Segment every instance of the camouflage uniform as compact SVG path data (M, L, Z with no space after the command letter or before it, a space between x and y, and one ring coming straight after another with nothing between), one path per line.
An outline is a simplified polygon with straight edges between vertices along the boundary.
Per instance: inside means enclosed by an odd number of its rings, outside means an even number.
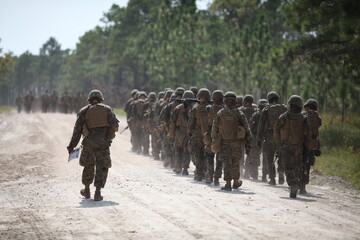
M275 131L274 135L276 143L281 152L283 160L286 177L286 180L290 188L290 197L295 199L299 187L301 174L303 163L303 153L308 147L310 136L310 126L307 117L301 113L302 104L302 100L298 95L294 95L289 98L288 104L290 105L290 110L284 113L280 116L275 128Z
M147 100L144 105L143 110L143 119L144 137L143 142L144 140L144 153L145 155L149 155L150 135L150 134L152 130L150 126L150 120L149 122L150 114L153 110L154 106L155 108L156 95L154 92L150 92ZM153 143L152 146L153 148Z
M318 105L317 101L313 99L310 99L304 104L305 112L302 113L307 117L310 125L310 137L309 148L305 155L305 159L301 173L300 190L300 194L306 194L305 186L309 183L310 175L310 170L311 166L314 166L315 162L315 156L321 156L320 146L319 133L319 129L322 124L322 120L317 111Z
M147 96L145 92L138 92L137 95L138 95L138 99L134 101L132 106L130 118L131 118L131 122L133 130L132 130L134 145L134 151L138 153L144 152L142 153L148 153L149 143L144 138L145 134L145 130L143 124L144 107L145 103L145 99Z
M110 107L102 103L103 99L101 92L97 90L92 90L89 95L89 101L92 103L82 108L78 114L71 140L68 147L70 153L77 145L83 133L84 137L82 142L83 148L80 160L80 165L84 167L82 177L82 182L87 188L94 180L94 184L101 199L97 198L95 192L95 200L102 200L100 193L100 189L104 187L107 180L108 170L111 166L110 150L109 150L112 140L115 136L115 132L118 131L118 120ZM91 102L96 96L101 102ZM96 167L96 171L94 175L94 167ZM86 198L91 197L86 195Z
M214 163L215 155L211 150L211 146L212 142L211 139L211 133L213 122L217 113L222 109L224 105L223 102L223 93L221 90L217 90L212 93L212 99L214 102L213 104L208 106L207 108L208 116L208 129L207 131L204 139L205 147L207 162L206 183L210 183L214 181L214 185L219 185L219 179L221 178L222 174L222 163L219 158L219 154L216 154L216 162L215 175L214 172Z
M208 101L210 100L210 93L208 89L203 88L199 90L197 97L201 101L191 110L188 125L188 129L190 137L191 147L191 151L194 155L195 165L196 167L194 176L195 180L200 181L204 178L205 173L206 169L206 163L205 146L203 141L203 137L206 132L208 128L207 110L206 110L209 105Z
M47 113L50 105L50 97L47 90L42 96L41 99L42 108L42 112Z
M158 99L153 106L150 112L149 113L148 124L150 131L151 136L151 140L152 154L155 160L160 160L161 143L160 139L160 135L157 130L158 118L160 113L159 112L159 108L160 104L163 99L164 95L164 92L159 92L158 97Z
M18 113L20 113L22 109L23 101L23 99L20 95L16 98L15 103L16 104Z
M66 92L62 95L61 100L62 109L63 113L70 113L71 111L71 99L67 92Z
M246 157L245 164L243 163L245 162L240 162L240 171L242 174L242 168L245 165L244 178L250 178L250 174L251 170L253 172L252 177L256 179L257 179L258 175L257 172L255 174L255 170L257 171L257 169L259 162L252 158L253 152L257 150L252 147L249 154ZM243 106L239 108L241 112L245 115L248 123L250 124L250 120L253 114L257 112L258 110L257 106L253 104L254 100L253 96L247 94L243 99ZM252 146L256 145L255 138L253 138L252 142Z
M32 104L34 100L34 98L31 91L25 96L24 103L25 109L27 113L30 113L31 112Z
M211 136L214 142L219 137L221 137L221 146L219 154L220 159L223 163L224 175L224 179L226 183L225 187L221 189L231 191L231 180L234 180L233 188L237 188L241 186L242 182L240 180L240 169L239 164L242 154L243 156L244 143L248 152L252 137L250 131L245 115L235 106L236 95L231 92L227 92L224 97L226 106L216 114L212 129ZM233 104L228 104L228 101L233 101Z
M189 142L188 127L189 112L193 105L189 102L185 102L180 104L176 107L171 115L170 122L170 130L169 135L174 138L175 165L174 172L178 173L182 173L184 175L189 175L188 170L190 162L190 154L187 148L188 140ZM194 98L192 91L185 91L184 96L185 99Z
M257 136L257 144L260 148L262 145L263 154L263 158L265 158L268 165L270 179L269 184L276 185L275 178L276 174L275 167L274 158L276 150L276 146L275 141L273 136L276 123L278 119L281 114L287 111L286 106L278 103L279 98L278 94L272 91L268 93L267 98L270 104L262 110L258 127ZM283 184L284 180L283 173L283 167L281 161L281 155L278 162L279 184ZM263 139L265 141L262 143Z
M252 116L249 123L250 124L250 128L253 138L252 143L252 147L249 154L251 160L250 175L252 178L257 179L258 177L258 168L260 165L260 160L261 148L258 147L256 143L257 141L257 133L260 116L262 109L268 105L268 101L265 99L260 99L258 104L259 110L260 111L255 112ZM262 176L263 176L262 180L266 182L266 176L268 173L268 165L265 158L263 156L262 161Z
M126 114L127 119L127 123L129 127L130 135L130 141L132 145L132 151L135 151L135 146L134 139L133 134L134 136L133 129L134 131L133 125L132 118L131 120L131 115L132 107L134 103L137 99L136 95L139 91L137 89L133 89L131 92L132 97L129 99L127 101L125 105L124 110Z

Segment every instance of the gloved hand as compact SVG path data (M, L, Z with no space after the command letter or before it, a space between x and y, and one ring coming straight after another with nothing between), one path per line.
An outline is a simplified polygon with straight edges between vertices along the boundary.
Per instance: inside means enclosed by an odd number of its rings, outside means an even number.
M73 152L74 148L75 147L67 146L68 153L71 154L69 153Z
M258 140L257 143L257 145L260 149L262 145L262 141Z
M315 150L313 151L314 155L314 156L318 157L322 155L320 154L322 154L320 150Z

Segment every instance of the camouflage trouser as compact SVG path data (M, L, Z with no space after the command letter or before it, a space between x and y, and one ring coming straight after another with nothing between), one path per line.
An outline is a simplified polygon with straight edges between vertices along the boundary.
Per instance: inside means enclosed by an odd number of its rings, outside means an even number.
M282 151L282 157L284 165L287 184L290 186L298 186L298 185L300 181L303 159L303 146L301 145L297 147L296 146L284 148Z
M315 157L312 151L311 152L306 154L306 161L307 162L303 163L300 176L300 182L305 185L309 183L310 173L310 169L315 163Z
M160 139L157 133L155 131L151 133L151 141L152 155L155 157L159 157L161 146L161 144L159 140Z
M175 167L178 168L189 168L190 160L190 154L187 150L187 146L189 138L187 134L179 130L176 130L175 135L174 143L175 159Z
M143 152L148 154L149 153L150 141L150 135L148 131L147 130L143 130L143 139L142 144L143 148Z
M82 183L85 185L89 185L93 182L94 178L94 168L96 168L94 186L103 188L106 182L107 177L108 173L108 168L112 167L111 166L111 162L110 153L109 147L102 149L96 149L88 148L84 147L81 154L80 160L80 165L84 167L82 175Z
M216 154L216 158L214 153L211 153L207 151L206 153L207 165L207 171L206 175L210 175L210 177L214 176L216 178L221 178L222 174L223 163L222 162L219 158L219 154ZM216 168L215 165L215 163L214 158L216 161ZM215 168L215 172L214 171L214 166Z
M220 159L223 163L224 175L224 179L225 181L235 179L239 179L240 177L240 167L239 165L241 157L243 154L243 144L241 140L222 140L221 146L221 150L219 153L219 157Z
M172 163L174 164L173 149L174 139L169 137L165 136L162 141L162 158L164 162L165 165Z
M134 149L137 152L142 152L143 149L142 148L144 145L144 140L145 134L141 125L136 125L133 130L133 133Z
M195 171L196 176L203 177L204 177L206 169L205 170L206 165L205 146L203 142L203 138L200 132L196 134L194 134L191 139L192 149L191 153L193 154L196 168Z
M258 178L258 168L260 165L260 156L261 150L256 145L256 143L253 144L249 154L247 155L245 165L245 172L247 172L253 178Z
M268 136L263 145L263 157L267 163L269 174L270 179L275 178L276 176L275 163L274 158L276 150L276 145L272 135L270 136ZM279 158L278 163L278 170L279 174L282 174L284 172L283 165L281 161L281 158Z

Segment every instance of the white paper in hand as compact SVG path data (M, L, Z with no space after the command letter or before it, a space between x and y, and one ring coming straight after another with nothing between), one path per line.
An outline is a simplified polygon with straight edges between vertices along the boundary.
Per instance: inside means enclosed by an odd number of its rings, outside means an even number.
M83 147L79 147L79 148L74 149L74 151L69 154L68 161L69 162L76 159L79 160L80 156L81 156L82 148Z

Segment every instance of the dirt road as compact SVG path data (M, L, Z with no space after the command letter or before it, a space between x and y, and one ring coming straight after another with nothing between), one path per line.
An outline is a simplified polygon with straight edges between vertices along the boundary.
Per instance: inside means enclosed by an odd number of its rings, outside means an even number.
M69 141L76 116L60 114L18 114L14 112L9 115L0 114L0 239L232 239L360 239L360 201L358 193L347 189L337 189L331 186L308 186L309 195L290 200L286 186L273 187L259 181L245 180L241 189L231 192L224 192L213 186L194 182L192 172L190 176L177 176L169 169L163 168L161 162L131 152L128 131L115 139L111 148L113 166L110 170L106 187L103 191L104 201L85 200L80 196L82 168L75 162L67 163L66 147ZM125 125L123 120L120 125Z

